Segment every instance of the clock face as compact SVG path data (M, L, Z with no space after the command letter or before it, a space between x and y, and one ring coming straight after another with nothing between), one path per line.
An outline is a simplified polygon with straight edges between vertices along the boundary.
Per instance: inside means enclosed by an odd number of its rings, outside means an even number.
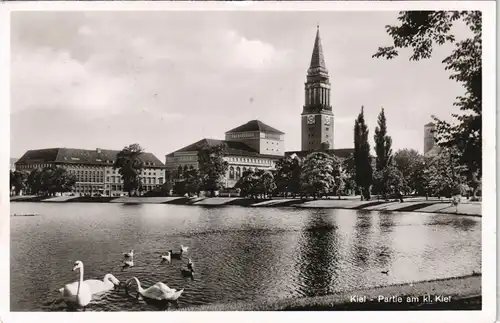
M315 122L315 116L313 115L309 115L308 114L307 119L308 124L314 124Z
M330 117L326 117L324 123L326 125L330 125Z

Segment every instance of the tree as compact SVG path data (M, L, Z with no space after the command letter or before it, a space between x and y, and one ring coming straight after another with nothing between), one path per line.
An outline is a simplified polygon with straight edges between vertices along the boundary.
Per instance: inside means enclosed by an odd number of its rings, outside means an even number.
M113 166L114 169L119 169L119 173L123 180L123 187L124 191L128 192L129 197L131 197L134 191L137 196L137 192L142 185L140 177L143 167L143 163L140 157L143 154L144 150L139 144L132 144L125 147L117 154L115 162Z
M381 170L391 164L392 160L392 148L391 150L392 142L392 138L387 135L387 127L385 113L383 107L378 117L378 125L375 129L374 139L375 143L376 159L376 170Z
M400 191L403 184L403 176L400 170L393 165L388 165L382 169L374 171L374 175L375 189L378 194L382 194L383 198L387 199L388 194L393 194Z
M263 171L263 173L259 176L258 183L259 183L258 187L261 188L264 198L268 197L276 188L276 183L275 185L274 177L271 171Z
M228 163L224 160L225 152L225 146L221 145L209 147L203 147L198 153L199 170L201 178L201 186L202 190L209 191L211 192L211 196L213 196L214 192L223 188L224 186L224 180L223 180L228 168Z
M32 170L28 176L27 181L28 188L30 192L30 194L34 194L38 195L40 193L41 189L41 169L36 168Z
M276 173L275 180L278 192L282 193L286 197L289 193L294 196L300 192L300 183L301 163L301 159L297 156L291 157L287 156L280 159L276 162Z
M185 184L185 191L190 195L197 195L200 191L200 190L202 183L200 175L199 170L194 168L190 168L189 170L185 171L183 176Z
M27 185L27 180L29 175L30 174L24 171L14 170L16 171L10 171L10 186L11 190L14 189L14 193L15 195L19 195L21 191L25 189Z
M243 172L242 175L235 185L234 187L241 190L240 191L241 196L252 196L255 192L254 186L258 185L257 184L257 179L255 175L255 172L251 169L250 169Z
M349 157L342 160L342 168L344 172L345 175L344 180L344 191L349 192L351 192L355 193L357 189L356 180L355 164L354 159L354 154L350 154L350 156Z
M35 169L27 176L26 183L31 194L54 196L57 193L67 192L72 191L76 182L76 176L67 172L67 170L61 167L48 167L41 169Z
M301 188L303 193L311 195L315 198L333 191L335 184L333 173L333 163L332 159L328 154L321 152L315 152L310 154L305 158L301 175Z
M388 47L380 47L373 57L383 57L391 59L399 55L398 49L411 47L413 51L410 60L430 59L434 44L441 45L448 43L455 43L455 49L443 61L446 70L451 71L450 79L457 81L463 85L465 92L463 96L458 96L455 104L464 114L451 114L457 120L452 124L433 117L436 123L436 138L439 145L444 148L452 148L457 151L456 159L461 164L467 166L467 178L473 189L474 196L482 175L482 15L480 11L402 11L399 15L400 26L386 26L387 33L393 38L393 45ZM455 36L452 32L452 27L458 21L462 21L471 31L471 36L457 42Z
M414 149L403 149L398 151L393 155L394 166L401 172L403 180L402 189L405 194L409 194L414 192L421 195L425 195L425 188L424 184L425 180L424 176L425 160L424 156L420 154Z
M428 190L431 195L440 197L442 196L450 198L454 195L465 193L466 187L466 177L464 174L468 171L464 165L460 165L455 153L450 150L452 149L447 149L442 151L439 155L428 159L428 163L424 172L428 183Z
M364 116L364 109L362 105L361 111L355 122L354 131L354 154L355 176L356 183L362 190L361 194L366 200L370 200L370 187L372 183L372 178L373 174L370 157L370 146L368 142L368 137L369 131L365 123Z

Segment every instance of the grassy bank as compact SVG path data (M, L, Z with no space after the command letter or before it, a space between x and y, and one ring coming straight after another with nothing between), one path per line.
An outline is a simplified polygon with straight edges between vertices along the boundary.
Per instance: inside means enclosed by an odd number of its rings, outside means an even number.
M307 311L311 310L322 311L362 311L385 310L481 310L482 306L481 287L481 274L466 276L404 284L393 285L362 290L358 290L317 297L287 298L270 301L250 302L238 302L223 304L215 304L196 306L180 309L182 311ZM407 297L418 297L418 302L415 298L411 302ZM362 300L366 298L365 302L358 302L355 300ZM379 297L392 298L380 300ZM424 299L424 295L430 298ZM356 299L351 298L358 295Z

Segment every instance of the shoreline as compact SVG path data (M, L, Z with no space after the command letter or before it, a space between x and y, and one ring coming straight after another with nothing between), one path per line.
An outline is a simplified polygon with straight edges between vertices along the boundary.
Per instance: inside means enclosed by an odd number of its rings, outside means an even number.
M342 292L324 296L293 298L287 298L269 301L243 302L238 302L202 305L178 309L178 311L345 311L420 310L482 310L481 273L472 275L399 284ZM411 296L419 298L411 300L406 298ZM383 301L378 297L384 297Z
M482 217L481 210L481 202L475 202L460 203L456 209L449 201L437 200L425 200L425 198L409 198L402 202L374 200L366 201L350 198L339 199L335 198L329 199L307 200L302 200L298 198L288 198L256 199L237 197L213 197L205 198L169 197L91 197L69 196L46 197L34 196L15 196L10 199L11 203L19 202L40 203L116 203L129 205L140 204L167 204L212 207L232 206L249 207L286 208L284 207L315 209L348 209L362 211L399 212L435 213Z

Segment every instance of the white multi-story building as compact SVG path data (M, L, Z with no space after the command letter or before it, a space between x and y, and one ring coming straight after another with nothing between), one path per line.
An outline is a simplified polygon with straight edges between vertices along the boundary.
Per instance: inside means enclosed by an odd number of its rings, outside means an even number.
M48 149L29 150L15 163L16 169L20 170L31 171L37 168L41 169L56 166L65 168L70 174L74 174L77 179L74 192L81 195L93 195L97 193L110 196L115 196L123 194L123 182L117 168L113 170L113 165L119 151L102 149L89 150L68 148L52 148ZM143 191L149 191L161 186L164 182L164 164L151 153L143 153L139 157L143 163L143 170L141 176Z

